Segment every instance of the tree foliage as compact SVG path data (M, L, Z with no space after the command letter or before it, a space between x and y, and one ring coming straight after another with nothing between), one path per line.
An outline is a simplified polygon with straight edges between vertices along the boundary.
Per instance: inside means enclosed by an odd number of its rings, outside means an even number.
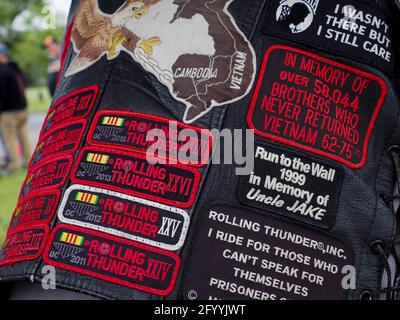
M13 23L16 17L25 11L34 12L32 13L39 14L44 3L44 0L2 0L0 3L0 30L1 40L6 43L14 41L13 37L18 33L13 30Z
M28 84L38 85L44 83L46 78L46 71L48 63L48 58L42 46L43 40L47 35L53 35L57 41L61 41L64 31L64 26L59 26L55 29L43 30L37 27L37 21L42 18L42 9L45 4L45 0L0 0L0 41L8 46L10 51L12 60L18 64L25 74ZM15 23L17 16L25 15L23 28L15 28Z
M63 28L58 28L53 30L40 31L36 30L32 31L26 31L21 34L20 40L13 45L11 52L11 57L13 61L17 62L20 67L24 72L28 84L36 85L43 84L46 80L47 67L49 60L42 46L43 40L47 35L52 35L56 40L61 40L64 30Z

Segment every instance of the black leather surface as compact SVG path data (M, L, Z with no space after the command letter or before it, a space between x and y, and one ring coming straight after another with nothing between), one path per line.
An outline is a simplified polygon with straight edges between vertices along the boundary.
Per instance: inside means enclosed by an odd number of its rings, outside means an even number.
M297 44L290 43L286 40L264 35L260 31L265 14L264 10L265 0L234 0L229 8L239 27L250 40L255 50L259 69L265 49L274 44L286 44L312 52L361 70L375 74L385 80L388 90L384 103L371 136L366 164L362 169L354 170L342 165L345 174L339 200L335 224L329 232L347 242L354 253L357 276L357 289L349 292L348 299L358 299L363 291L370 290L376 299L380 293L380 281L383 270L382 261L370 251L369 244L376 239L384 242L387 250L391 249L395 234L395 217L393 208L380 200L380 194L391 194L395 184L394 169L388 150L392 145L400 145L400 124L399 77L389 76L374 68L348 58ZM146 72L125 53L121 53L117 59L108 62L104 57L93 66L83 72L68 78L62 77L56 92L55 100L76 89L98 83L100 91L94 112L104 109L123 109L157 115L173 119L182 119L185 108L182 104L173 99L166 88L153 76ZM190 210L191 226L184 248L180 253L184 268L194 229L202 209L214 201L222 200L238 204L235 191L239 178L234 174L235 165L212 165L201 170L203 178L202 185L197 202ZM120 299L163 299L163 298L72 272L57 269L57 282L60 287L93 295L101 298ZM204 128L246 129L247 125L245 121L252 92L247 97L227 107L216 108L194 124ZM8 281L32 277L39 281L42 277L40 271L44 263L40 259L33 262L20 263L12 266L0 268L0 279ZM167 299L181 298L179 291L182 279L180 274L174 291ZM66 62L67 67L73 56L73 53L70 49ZM50 226L54 227L59 222L55 219ZM72 8L77 5L75 0Z

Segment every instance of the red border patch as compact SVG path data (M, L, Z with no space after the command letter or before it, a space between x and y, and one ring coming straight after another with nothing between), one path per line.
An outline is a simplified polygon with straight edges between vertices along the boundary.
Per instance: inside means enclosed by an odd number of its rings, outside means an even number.
M49 190L51 191L40 192L31 194L26 197L18 204L13 213L9 226L7 233L8 234L13 230L21 226L33 223L39 223L48 224L52 219L55 215L60 199L60 191L56 190ZM51 197L49 202L48 197Z
M387 91L387 87L384 80L374 75L348 66L320 56L310 53L306 51L282 45L272 45L265 53L258 80L250 106L247 117L247 121L250 128L254 129L256 134L269 139L275 141L328 158L329 158L344 164L353 169L359 169L365 165L369 142L375 122L382 107ZM278 81L279 78L278 69L272 71L267 75L265 74L267 69L270 56L275 50L282 50L286 54L289 52L309 58L313 59L319 63L324 63L346 71L352 76L357 76L362 79L375 81L379 85L380 91L380 95L377 99L377 103L373 112L370 118L368 126L363 134L365 134L358 143L359 147L354 150L350 158L342 153L342 151L351 152L343 149L353 147L348 142L349 147L346 145L342 146L336 143L332 139L328 141L328 151L323 150L322 144L317 146L308 145L285 138L281 134L261 131L265 129L258 128L254 123L255 109L264 81L268 77L275 76ZM366 95L364 90L363 99L367 99L371 94ZM336 149L341 150L338 156ZM277 68L273 64L270 68ZM304 85L297 85L301 88ZM296 118L292 120L296 123ZM355 160L354 155L358 155ZM269 85L272 82L268 81Z
M119 150L90 147L86 147L81 150L72 172L73 172L71 179L73 183L84 184L94 186L100 188L104 188L155 201L183 208L188 208L194 203L198 190L200 182L200 172L195 168L179 165L160 164L152 165L148 163L145 155L123 152ZM137 184L136 177L147 181L142 184L150 184L147 189L151 189L148 193L141 191L130 189L128 184ZM106 158L108 163L86 163L91 161L85 159L86 169L81 164L85 152L92 153L98 160ZM174 195L178 197L184 193L187 200L183 201L172 199ZM179 171L183 174L179 176L171 171ZM155 175L160 176L157 180L151 177L149 177ZM174 191L178 192L179 186L183 192L179 193L174 193ZM184 173L188 174L193 177L185 177ZM108 167L111 164L113 168ZM137 190L142 187L136 187ZM147 171L149 167L153 167Z
M43 255L43 259L45 263L63 269L94 277L105 281L110 282L157 295L165 296L172 292L174 288L180 267L180 259L176 254L121 238L116 237L87 229L60 224L54 230ZM76 260L78 264L84 264L84 266L75 266L65 263L70 261L65 261L70 257L64 254L64 257L59 254L50 258L51 250L53 246L55 237L59 235L59 231L69 233L75 233L68 238L64 243L57 242L62 245L66 243L70 250L75 250L74 257L79 257L79 254L86 253L86 259ZM101 266L106 259L110 264L113 260L116 266L114 273L118 273L117 269L122 273L122 264L129 268L132 281L137 283L128 281L129 277L125 275L111 275L111 273L105 270L101 270ZM163 288L157 288L156 285L164 284L161 280L156 278L164 277L164 282L168 275L169 283ZM129 263L129 256L137 256L134 262ZM148 286L144 283L147 278L146 276L154 276L148 280ZM155 257L163 258L169 262L154 259ZM65 260L63 262L52 260L51 259ZM121 268L116 267L119 261ZM92 263L97 266L87 266ZM138 281L135 277L143 279ZM168 267L168 272L164 269ZM93 262L94 258L98 261ZM61 252L55 248L55 251ZM153 281L153 287L150 286Z
M50 108L45 119L41 130L40 139L47 132L64 123L84 118L90 113L94 105L98 95L99 89L98 84L87 87L78 89L73 91L57 100Z
M87 120L80 120L78 121L72 121L65 124L52 129L47 132L43 136L39 141L29 164L29 170L33 170L31 169L40 162L48 158L52 157L59 156L65 153L70 154L74 153L78 148L81 142L84 135L83 134L86 128ZM71 127L80 125L80 128L74 130L74 132L71 132ZM65 150L66 146L69 149Z
M9 255L15 255L11 258L6 258L0 262L0 266L6 265L29 260L34 260L40 257L45 245L49 232L49 226L42 224L33 224L15 228L7 237L2 247L1 254L5 250L10 250ZM32 238L32 231L41 229L42 235L40 239ZM33 251L27 255L21 255L21 250L28 250ZM8 248L10 244L14 247ZM27 247L27 245L31 245L31 248ZM16 257L16 253L18 256Z
M28 194L28 193L47 190L52 189L57 189L64 185L69 177L69 174L73 164L73 157L69 155L65 156L59 157L41 162L36 165L33 170L28 171L26 178L21 189L21 193L19 199L21 202ZM36 181L37 184L38 177L42 180L41 185L36 188L32 190L31 187L32 181ZM64 162L68 163L68 167L64 165L60 167L58 162ZM56 179L61 181L54 183ZM49 184L49 182L53 182L54 184ZM53 181L49 180L53 179Z
M194 130L200 138L197 144L197 149L201 151L191 163L186 163L179 159L178 162L185 165L203 166L209 162L213 141L212 134L207 129L203 129L174 120L148 114L127 111L103 110L95 114L88 136L88 143L92 145L101 147L106 145L117 148L142 153L146 153L149 146L155 142L146 142L146 134L153 129L161 129L166 133L167 139L167 150L165 150L167 154L166 160L172 151L178 149L176 144L183 143L178 141L171 146L170 134L168 127L171 122L175 122L177 125L178 132L171 132L173 139L177 140L177 137L180 131L186 129ZM116 118L123 118L123 125L119 127L108 125L108 128L104 126L101 128L108 131L101 133L99 130L102 125L101 122L103 116L108 116ZM109 130L118 131L116 130L125 131L120 134L123 139L119 141L113 137L117 136ZM206 133L207 139L202 138ZM179 155L172 155L177 158ZM107 137L103 137L105 133ZM114 138L115 142L111 142ZM96 140L95 136L99 138Z

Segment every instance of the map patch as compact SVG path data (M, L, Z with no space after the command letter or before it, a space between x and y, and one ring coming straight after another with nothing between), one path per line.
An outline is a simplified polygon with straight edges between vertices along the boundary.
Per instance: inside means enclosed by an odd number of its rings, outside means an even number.
M128 53L132 58L167 87L172 97L186 106L183 122L191 123L198 119L215 107L225 105L239 100L249 93L255 77L256 61L254 50L249 42L239 29L228 9L231 0L219 0L207 2L200 0L189 0L185 1L175 0L129 0L114 13L110 15L103 14L98 8L96 0L89 0L80 3L72 31L72 42L76 56L67 69L66 76L70 76L86 69L94 64L104 55L110 60L116 58L121 51Z

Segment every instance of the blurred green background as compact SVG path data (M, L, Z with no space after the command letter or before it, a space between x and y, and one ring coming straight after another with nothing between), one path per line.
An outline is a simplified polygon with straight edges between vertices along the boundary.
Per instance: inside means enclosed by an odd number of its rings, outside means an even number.
M11 176L0 177L0 247L3 242L8 225L10 219L16 204L20 189L26 174L24 170L19 170L18 173ZM30 112L46 112L51 102L51 98L48 91L47 87L43 86L38 87L32 87L27 89L27 98Z
M8 226L8 224L16 204L20 189L25 177L25 173L22 169L18 173L11 176L3 177L0 178L0 191L1 189L0 198L0 244L3 243Z
M58 0L0 0L0 43L4 43L10 51L11 59L17 63L24 73L27 87L28 108L30 112L46 112L50 106L51 100L47 87L47 68L49 61L45 51L42 46L44 38L49 35L53 36L56 40L61 41L65 30L66 16L70 1ZM3 242L8 224L15 207L21 186L25 177L25 172L21 169L17 174L10 176L0 177L0 246ZM47 21L48 9L52 10L54 14L54 25L49 28L44 26L43 21ZM55 10L61 8L61 11Z
M47 87L43 86L38 86L40 87L31 87L27 89L26 93L28 101L28 107L30 112L47 112L51 102L51 98L48 90Z
M28 86L45 86L47 77L46 72L49 61L45 51L42 46L44 38L49 35L53 36L56 40L61 41L65 30L65 17L59 17L55 14L55 24L49 28L44 27L43 22L48 12L42 8L46 5L51 5L52 1L38 0L16 0L8 1L0 0L0 42L5 44L9 49L11 55L11 59L18 63L18 64L25 74L26 80ZM56 0L60 2L64 0Z

